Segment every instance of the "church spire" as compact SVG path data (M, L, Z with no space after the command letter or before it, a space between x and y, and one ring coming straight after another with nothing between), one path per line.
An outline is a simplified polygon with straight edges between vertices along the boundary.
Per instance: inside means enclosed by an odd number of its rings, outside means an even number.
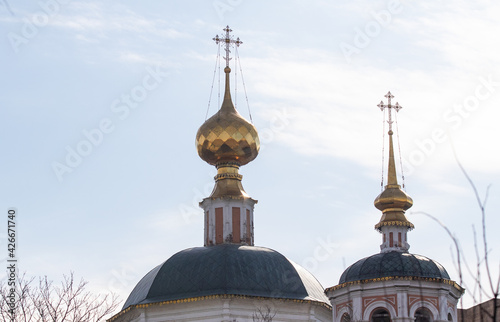
M228 25L224 30L225 34L224 39L217 35L214 39L217 44L221 43L225 44L226 59L225 76L225 89L224 98L221 108L199 128L196 138L196 146L200 158L217 168L217 174L214 179L216 183L211 195L200 203L200 207L205 210L205 246L227 243L248 244L253 246L253 212L254 204L258 202L251 198L244 190L241 183L242 177L238 171L240 166L247 164L257 157L260 146L259 138L255 127L240 115L235 108L231 98L229 85L230 81L229 53L232 45L238 46L243 43L238 39L236 40L229 34L230 30Z
M391 101L394 96L389 91L385 96L388 100L388 104L384 105L382 101L378 105L381 110L388 109L389 137L389 150L388 173L387 184L381 194L375 199L374 204L376 208L382 211L382 216L379 222L374 227L383 234L383 241L381 248L381 252L394 251L408 251L409 247L407 240L407 231L413 229L414 225L405 217L405 211L413 205L413 201L401 188L397 181L397 177L395 164L393 143L392 118L392 108L397 112L402 108L398 103L392 105Z
M230 56L231 51L230 49L232 45L240 46L243 42L240 41L239 36L235 41L232 35L230 35L231 30L228 25L223 29L225 32L225 37L221 38L217 35L213 39L217 44L222 43L224 44L225 56L223 57L226 61L226 65L224 69L225 75L225 89L223 103L221 107L221 111L228 113L237 113L231 98L230 89L230 79L229 75L231 71L229 66L229 62L232 58Z

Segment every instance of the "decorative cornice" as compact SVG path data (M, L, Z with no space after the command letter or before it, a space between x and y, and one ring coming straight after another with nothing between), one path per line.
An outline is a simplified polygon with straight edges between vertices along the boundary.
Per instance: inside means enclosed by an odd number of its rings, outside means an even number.
M400 226L409 228L409 230L410 230L414 229L414 225L411 222L407 221L383 221L381 222L380 222L375 225L375 229L379 229L378 230L383 226Z
M223 173L221 174L217 174L214 178L214 179L216 182L220 180L227 179L233 179L241 181L243 176L241 174L227 173Z
M332 307L325 303L312 300L295 299L275 298L264 297L256 296L236 295L228 294L222 294L220 295L213 295L181 299L150 303L142 304L138 304L132 305L121 311L106 321L108 322L112 322L114 321L124 314L135 308L147 308L153 306L193 302L205 300L218 299L231 299L235 298L240 299L268 300L270 299L279 301L283 302L306 303L315 305L327 308L331 311Z
M199 202L199 206L202 207L205 200L223 200L227 201L232 200L241 200L245 201L249 200L256 204L258 203L258 200L251 198L252 197L239 196L225 195L227 196L217 197L207 197L202 200L204 201Z
M235 161L220 161L216 163L216 167L223 167L221 166L230 167L228 166L238 168L242 165L239 162Z
M380 282L396 280L419 281L432 282L445 284L450 285L454 287L462 293L466 290L463 288L454 281L446 279L434 278L419 277L409 276L390 276L388 277L382 277L378 278L355 281L348 282L341 284L325 289L325 293L338 290L349 286L365 284Z

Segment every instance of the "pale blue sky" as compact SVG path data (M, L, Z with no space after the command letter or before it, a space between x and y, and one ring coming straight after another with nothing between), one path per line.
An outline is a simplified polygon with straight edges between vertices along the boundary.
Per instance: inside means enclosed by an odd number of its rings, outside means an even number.
M474 195L456 163L451 144L482 195L491 184L487 208L490 254L497 277L499 260L500 158L499 136L500 66L498 34L500 5L492 1L307 1L260 1L238 0L194 1L68 1L44 0L28 4L9 1L13 15L2 5L0 126L1 208L18 207L20 269L31 275L46 275L56 280L70 271L89 280L91 290L119 292L123 300L143 275L178 251L203 244L202 212L196 205L212 191L215 169L198 158L194 145L195 132L205 119L217 50L212 38L228 24L243 42L239 50L251 112L263 145L257 160L241 168L245 190L256 200L255 217L256 244L273 248L311 271L325 287L336 285L343 270L357 260L378 252L381 239L373 227L381 217L372 202L380 191L382 135L382 114L377 106L389 89L403 107L398 116L407 190L415 201L407 216L417 228L409 234L410 251L433 258L444 265L454 280L458 279L450 251L452 243L442 228L425 216L411 213L425 211L439 218L459 238L472 265L474 259L472 225L479 229L480 215ZM237 105L242 115L249 117L240 80ZM95 144L87 145L85 134L100 126L108 134L94 136ZM87 156L67 162L68 149L87 149ZM55 162L69 166L58 178L52 166ZM218 109L216 84L209 114Z

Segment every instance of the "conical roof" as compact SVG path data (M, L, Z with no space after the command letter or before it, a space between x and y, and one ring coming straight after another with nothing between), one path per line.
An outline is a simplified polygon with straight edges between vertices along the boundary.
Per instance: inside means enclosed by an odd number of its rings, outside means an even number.
M381 229L379 228L386 225L405 226L411 229L415 227L406 217L404 212L414 204L412 198L403 191L397 181L396 170L394 158L393 140L392 137L393 133L391 129L389 132L389 152L388 175L388 182L384 189L377 197L374 201L374 204L376 208L382 211L382 216L379 222L374 228Z

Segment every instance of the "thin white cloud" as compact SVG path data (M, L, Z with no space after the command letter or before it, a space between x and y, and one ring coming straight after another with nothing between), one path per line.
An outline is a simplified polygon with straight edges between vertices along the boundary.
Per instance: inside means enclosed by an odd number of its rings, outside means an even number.
M269 118L278 106L286 106L293 119L288 126L275 137L279 142L289 146L298 153L313 155L327 155L344 158L369 167L374 167L373 158L380 158L382 121L381 113L376 106L388 90L392 91L396 98L404 108L400 114L403 155L406 159L427 151L421 145L432 137L434 130L448 131L446 142L434 142L435 148L424 158L431 159L435 167L449 168L450 162L454 163L452 153L439 159L432 155L449 148L451 139L459 142L456 147L463 151L469 148L466 142L485 155L479 167L473 166L475 170L500 172L499 156L486 158L487 151L472 141L481 142L500 135L496 126L482 127L481 136L473 130L478 119L488 124L500 117L500 111L494 107L500 104L500 75L485 68L491 65L499 65L500 61L495 55L497 45L488 40L493 30L487 28L481 37L475 37L486 27L471 22L455 31L451 22L461 20L468 12L457 10L442 16L443 27L437 28L434 23L427 24L421 34L430 35L415 46L427 43L442 52L443 56L433 63L442 61L444 66L424 71L411 65L391 69L384 65L373 62L347 65L337 53L330 53L320 50L308 50L269 48L265 59L245 58L246 68L259 71L247 83L253 84L252 91L258 93L261 118ZM470 97L476 95L477 86L487 87L486 82L493 82L488 98L480 101L480 108L470 113L458 116L457 105L465 105ZM485 59L476 55L483 42L490 50ZM404 32L410 37L420 23L406 25ZM451 128L450 116L460 117L460 124ZM472 155L464 155L462 161L474 164L471 159ZM469 20L479 20L479 14L474 14ZM464 63L474 59L467 68L462 68ZM466 33L459 29L473 28ZM467 41L459 41L463 35ZM403 52L412 52L410 47Z
M188 37L189 35L183 32L177 30L164 20L158 19L149 19L136 13L128 8L117 5L109 7L102 3L92 2L76 2L69 8L72 10L62 11L54 21L53 25L63 28L73 29L77 31L86 31L88 32L97 31L105 33L115 31L121 32L144 33L154 33L164 38L173 39Z
M474 2L461 1L461 4L444 2L433 2L431 8L420 8L423 14L417 14L415 19L401 21L401 32L412 36L418 46L422 46L429 50L440 54L443 61L463 70L473 71L482 68L490 68L497 65L500 60L496 52L498 52L498 42L492 41L497 37L496 32L497 17L495 13L500 12L500 7L498 3L488 2L487 6Z

